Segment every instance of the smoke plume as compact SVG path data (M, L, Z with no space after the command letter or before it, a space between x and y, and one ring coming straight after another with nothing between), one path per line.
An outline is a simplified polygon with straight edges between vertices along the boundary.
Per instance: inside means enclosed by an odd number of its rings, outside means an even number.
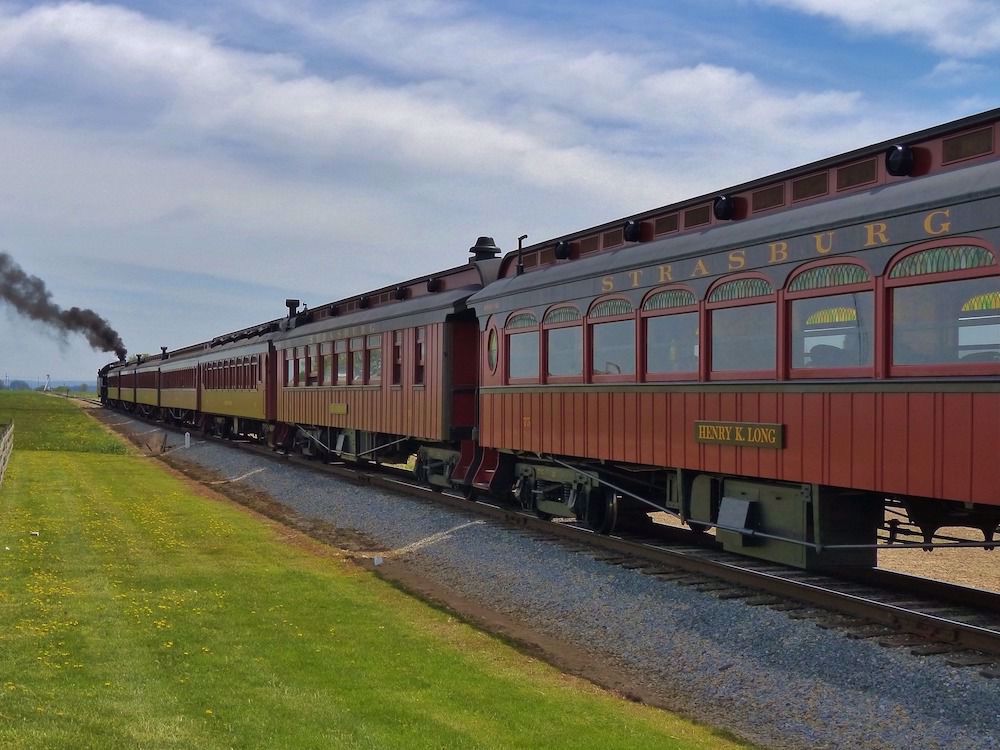
M50 325L63 332L81 333L93 348L101 351L114 352L123 362L127 351L119 335L109 323L92 310L75 307L64 310L52 302L51 295L42 280L23 271L7 253L0 252L0 300L10 303L19 314Z

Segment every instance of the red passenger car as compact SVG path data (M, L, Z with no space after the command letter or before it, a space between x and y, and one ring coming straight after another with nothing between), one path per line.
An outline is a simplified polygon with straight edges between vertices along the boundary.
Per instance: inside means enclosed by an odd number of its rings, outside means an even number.
M927 538L941 526L973 526L990 539L1000 519L1000 168L996 152L998 112L993 112L607 225L508 255L498 281L470 299L480 314L482 338L479 438L494 474L476 478L483 489L505 474L522 503L543 513L583 517L599 528L610 529L626 503L671 509L695 527L718 526L718 536L729 549L801 565L872 564L887 507L900 508Z
M448 487L454 466L458 463L460 442L471 439L475 427L476 409L478 323L475 314L466 305L467 298L496 277L498 250L490 238L480 238L469 264L310 310L309 322L291 328L275 339L278 373L276 420L309 453L325 452L351 459L399 461L418 451L417 470L422 479Z

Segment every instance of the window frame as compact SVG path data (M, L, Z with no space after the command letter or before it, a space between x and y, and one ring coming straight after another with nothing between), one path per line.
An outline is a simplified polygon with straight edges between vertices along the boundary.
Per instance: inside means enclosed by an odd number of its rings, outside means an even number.
M333 340L327 340L319 344L319 355L320 360L318 385L326 387L332 385L335 381L335 358L333 355Z
M639 382L639 374L640 360L639 353L640 345L638 332L640 328L638 310L632 301L623 295L606 295L594 299L588 307L585 320L586 329L584 335L584 372L588 383L620 383ZM593 369L594 335L596 327L605 324L625 321L632 321L633 371L628 374L596 374ZM632 309L631 313L596 317L592 317L593 311L599 304L617 300L621 300L628 304Z
M333 380L332 384L338 386L345 386L349 384L350 370L349 343L349 339L345 337L333 340L334 362ZM341 377L340 364L344 363L343 377Z
M365 380L365 384L369 385L378 386L382 384L384 368L384 359L383 355L384 333L374 333L365 335L365 353L364 358ZM379 351L379 373L376 377L372 372L372 352ZM378 346L372 346L372 340L378 338Z
M586 345L586 318L577 305L569 303L559 303L548 308L545 312L540 323L537 327L539 331L539 345L542 351L539 363L539 381L546 383L558 384L571 383L584 383L587 368ZM580 328L580 371L578 375L549 375L549 331L574 328ZM547 323L546 319L554 312L561 309L571 309L576 311L578 318L574 320ZM528 332L529 329L513 329L519 332Z
M524 309L511 312L505 322L503 332L503 344L502 348L504 364L503 368L504 382L511 385L528 385L541 383L543 365L542 354L542 337L538 316L531 310ZM514 377L510 376L511 366L511 359L510 344L513 336L526 333L535 333L537 337L536 344L536 355L537 369L534 377ZM512 328L508 328L511 322L519 315L530 315L534 320L534 325Z
M973 279L997 278L1000 283L1000 253L986 242L972 237L951 236L911 246L895 255L886 265L884 273L885 300L883 307L885 312L884 340L885 373L889 377L968 376L1000 374L1000 363L986 362L919 364L894 364L893 357L895 320L894 315L894 290L903 287L921 286ZM980 247L993 255L994 265L958 270L930 273L893 279L890 273L908 257L929 250L962 245Z
M398 388L402 386L404 367L404 330L395 330L391 331L392 337L392 363L391 380L390 385Z
M412 372L413 376L413 386L423 388L425 384L426 372L426 366L427 326L416 326L414 329L414 359Z
M783 322L782 312L778 292L770 278L760 273L743 273L735 275L723 276L710 286L705 298L702 320L703 335L700 367L703 367L709 381L748 380L778 380L780 371L779 365L782 358L781 333ZM716 370L714 359L714 332L715 326L714 311L735 308L748 308L768 304L773 305L775 325L773 333L774 355L774 364L770 369L738 370ZM771 290L770 294L747 297L732 300L710 301L713 293L724 285L745 279L756 279L765 282Z
M367 377L366 364L365 335L353 336L348 338L348 371L347 384L352 385L364 385Z
M880 318L880 307L875 274L868 265L854 258L829 258L818 262L809 262L798 267L787 277L783 291L782 310L779 314L786 320L782 344L786 361L785 376L788 380L799 380L841 378L875 378L881 353L879 344L883 324ZM793 303L805 299L829 297L864 292L871 293L873 317L872 334L873 338L871 364L864 366L809 368L793 366L793 350L794 322L792 312ZM791 285L800 275L817 268L835 265L851 265L859 267L869 275L869 281L850 284L834 285L799 291L789 291Z
M646 294L639 309L639 316L637 352L642 364L641 374L644 382L698 381L700 377L701 364L704 357L703 344L701 333L705 320L697 295L688 287L677 284L655 288ZM649 369L649 340L648 327L649 319L689 313L695 313L698 317L698 354L694 370L674 373L666 373L656 372ZM692 293L694 300L692 304L666 308L646 310L645 306L649 299L661 292L678 291Z

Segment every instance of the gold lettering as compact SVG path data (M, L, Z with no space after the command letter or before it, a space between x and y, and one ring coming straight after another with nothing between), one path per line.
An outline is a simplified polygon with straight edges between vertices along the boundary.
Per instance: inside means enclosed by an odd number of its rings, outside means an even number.
M634 288L639 286L642 272L641 270L634 270L629 272L631 279L632 283L632 287Z
M769 244L770 252L770 256L769 263L775 263L786 260L788 256L788 246L787 242L781 241Z
M659 283L669 282L673 281L672 274L672 266L667 264L659 266Z
M733 250L729 255L729 263L728 267L730 271L740 270L746 266L745 250Z
M614 280L612 276L607 276L602 278L602 291L609 292L614 290Z
M825 254L830 252L833 247L833 237L834 233L831 231L814 235L817 254Z
M888 243L887 232L887 225L883 222L876 222L871 224L865 225L867 236L865 247L869 247Z
M746 440L744 436L743 427L737 426L736 429L736 441L742 442Z
M950 219L950 209L934 211L926 216L923 223L924 231L929 235L934 236L949 232L951 224L946 220ZM936 221L936 217L941 217L945 220Z
M699 259L695 265L694 270L691 275L692 277L697 276L703 276L708 275L709 272L703 260Z

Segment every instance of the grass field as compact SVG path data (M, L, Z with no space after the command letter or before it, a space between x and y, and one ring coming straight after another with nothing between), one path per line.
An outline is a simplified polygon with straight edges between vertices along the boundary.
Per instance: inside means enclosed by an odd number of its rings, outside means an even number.
M0 395L0 421L14 414L17 446L0 495L0 747L7 748L619 748L737 748L727 738L657 710L620 700L522 655L497 640L408 597L329 549L204 492L133 452L92 422L74 403L37 394Z

